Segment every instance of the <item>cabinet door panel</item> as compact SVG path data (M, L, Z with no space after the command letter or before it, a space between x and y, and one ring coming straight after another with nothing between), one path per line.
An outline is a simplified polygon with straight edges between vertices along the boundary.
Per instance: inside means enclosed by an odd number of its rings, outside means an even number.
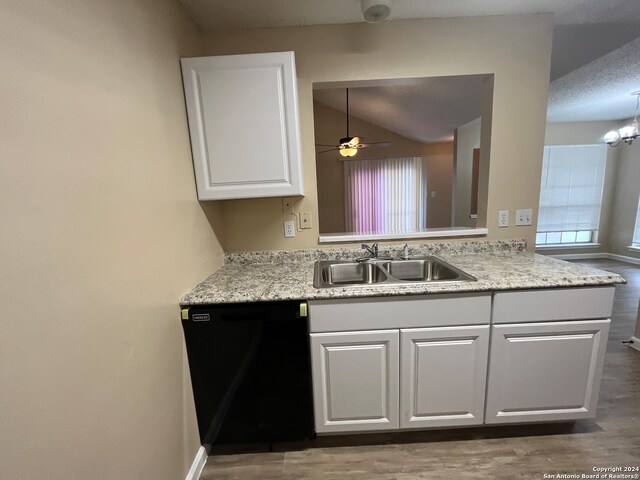
M567 420L595 417L602 368L610 320L585 321L507 325L496 325L492 327L491 352L487 398L486 423L508 423L538 421Z
M397 330L364 332L349 332L325 334L311 334L311 340L316 430L318 433L381 430L398 428L398 380L399 334Z
M293 52L276 52L271 53L190 58L182 59L183 78L199 200L208 200L293 195L302 195L302 179L296 79Z
M482 424L483 419L489 332L489 326L406 329L401 331L402 370L401 375L401 428L424 428L448 426Z

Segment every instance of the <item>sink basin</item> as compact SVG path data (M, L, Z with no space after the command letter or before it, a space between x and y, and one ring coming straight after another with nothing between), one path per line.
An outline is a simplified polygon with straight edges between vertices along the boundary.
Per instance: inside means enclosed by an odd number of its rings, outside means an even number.
M377 264L369 262L358 263L354 262L347 263L329 263L320 267L321 279L324 284L331 286L366 284L379 283L388 279L387 275Z
M372 259L362 262L325 260L316 262L314 274L314 287L322 288L352 286L413 284L443 282L476 281L476 278L435 257L427 256L411 258L407 260L392 260Z
M385 269L395 278L399 280L410 281L433 281L456 280L460 278L460 274L447 265L439 261L422 259L420 260L403 260L387 262L383 264Z

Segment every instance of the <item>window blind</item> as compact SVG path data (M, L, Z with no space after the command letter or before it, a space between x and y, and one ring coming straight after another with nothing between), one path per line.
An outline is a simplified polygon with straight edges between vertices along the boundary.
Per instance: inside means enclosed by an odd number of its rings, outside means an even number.
M596 231L599 225L606 160L606 145L578 145L574 146L545 146L544 150L538 223L537 229L539 233L550 232L585 231Z
M640 247L640 198L639 200L637 212L635 223L634 234L633 233L632 245L636 247Z
M347 231L357 233L402 233L419 231L426 229L426 205L427 197L425 157L401 157L372 160L344 161L345 179L345 211Z

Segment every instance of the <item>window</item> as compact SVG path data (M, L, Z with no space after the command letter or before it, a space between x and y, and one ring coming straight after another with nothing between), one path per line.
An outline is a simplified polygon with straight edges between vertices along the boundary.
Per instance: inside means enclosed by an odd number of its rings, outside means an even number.
M636 217L634 232L632 242L632 247L640 248L640 198L639 200Z
M426 229L426 209L427 195L425 157L403 157L372 160L353 160L344 162L345 176L345 211L346 229L350 232L367 234L372 233L403 233L420 231Z
M607 145L577 145L575 146L545 146L544 151L539 211L536 241L536 245L577 244L594 242L597 240L606 162Z

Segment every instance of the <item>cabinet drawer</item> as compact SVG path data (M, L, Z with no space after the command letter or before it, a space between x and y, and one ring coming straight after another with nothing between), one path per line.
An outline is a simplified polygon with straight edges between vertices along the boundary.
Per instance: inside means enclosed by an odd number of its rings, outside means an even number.
M615 290L615 287L595 287L590 288L553 289L545 290L531 290L496 293L494 297L493 314L492 324L517 323L607 318L611 315Z
M354 331L369 329L409 328L489 324L491 307L491 295L487 294L457 295L406 296L329 300L309 301L310 332Z

